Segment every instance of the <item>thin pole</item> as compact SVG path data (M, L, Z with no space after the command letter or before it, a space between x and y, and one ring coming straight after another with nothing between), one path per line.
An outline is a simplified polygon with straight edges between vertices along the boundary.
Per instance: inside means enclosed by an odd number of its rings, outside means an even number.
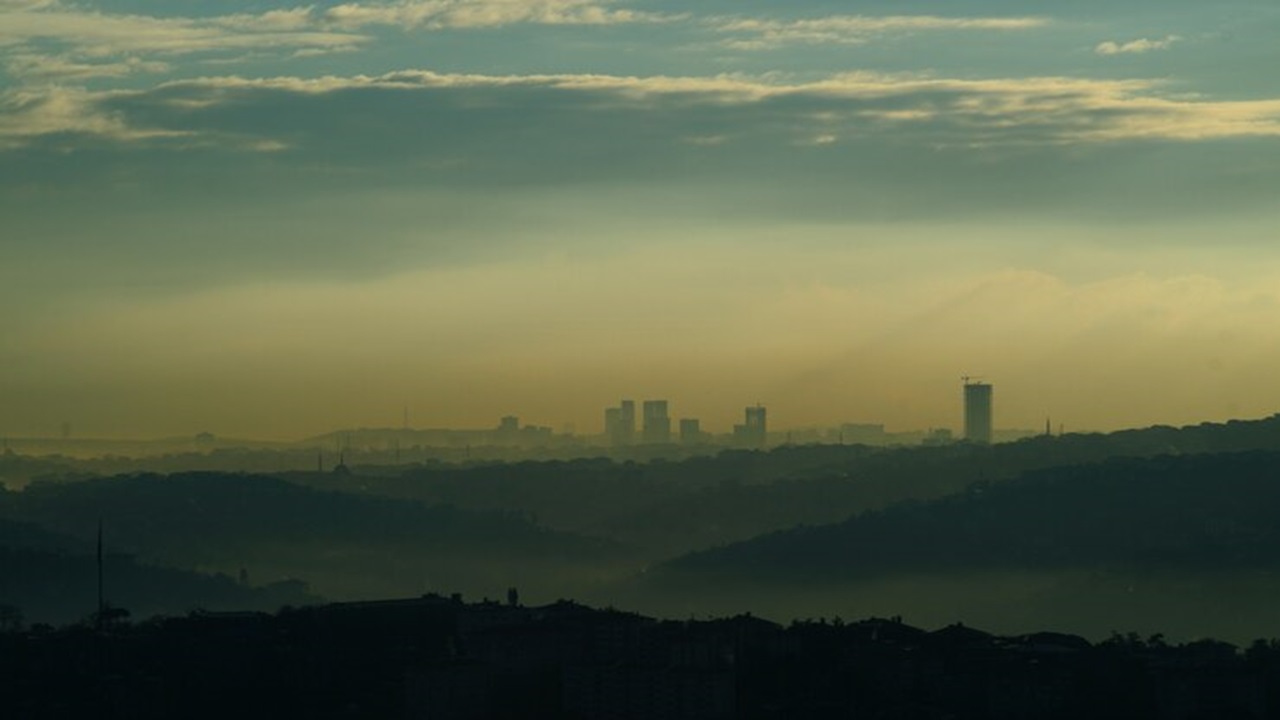
M104 583L103 556L103 529L101 517L99 518L97 532L97 546L96 550L97 568L97 628L100 632L103 628L105 616Z

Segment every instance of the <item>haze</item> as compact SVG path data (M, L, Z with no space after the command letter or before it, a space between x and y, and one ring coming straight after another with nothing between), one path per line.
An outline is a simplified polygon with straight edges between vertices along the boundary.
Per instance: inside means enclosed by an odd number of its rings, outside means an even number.
M1270 2L1102 1L1032 5L1008 2L605 2L568 0L342 3L0 0L0 435L48 435L69 420L80 435L147 436L198 432L290 439L346 426L398 426L406 406L414 426L491 427L501 415L599 433L602 409L623 397L670 399L673 413L723 433L749 403L767 403L773 428L852 421L881 422L894 429L960 426L959 376L980 375L996 384L998 426L1107 429L1270 415L1280 397L1280 250L1280 99L1271 69L1280 66L1280 8Z

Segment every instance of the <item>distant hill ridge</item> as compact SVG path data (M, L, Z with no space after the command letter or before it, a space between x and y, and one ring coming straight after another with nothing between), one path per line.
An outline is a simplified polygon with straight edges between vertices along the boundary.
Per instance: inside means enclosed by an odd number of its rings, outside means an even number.
M841 582L903 572L954 572L998 568L1043 570L1075 567L1230 568L1280 569L1280 451L1251 451L1111 459L1101 462L1030 471L1011 481L973 484L966 492L926 502L903 502L878 511L865 512L838 523L814 527L799 527L678 558L664 565L661 571L791 582Z
M171 475L127 475L83 481L34 483L21 492L0 491L0 519L20 520L91 543L100 518L105 524L108 550L131 554L146 562L184 569L237 575L243 567L254 580L306 579L321 593L332 598L389 596L438 587L453 587L469 592L497 592L514 583L551 589L561 581L559 572L595 577L630 552L617 543L542 528L520 513L473 510L349 492L318 491L271 476L227 473L182 473Z

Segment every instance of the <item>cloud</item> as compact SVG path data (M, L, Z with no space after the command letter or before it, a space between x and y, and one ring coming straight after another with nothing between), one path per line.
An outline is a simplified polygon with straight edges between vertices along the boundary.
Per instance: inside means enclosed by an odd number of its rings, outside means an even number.
M197 54L238 54L230 59L240 62L245 52L291 58L303 58L351 51L368 44L374 38L354 31L376 25L430 29L494 27L516 24L601 25L665 20L656 14L611 7L596 0L409 0L393 3L346 3L324 9L310 5L252 13L240 13L200 18L151 16L94 11L49 0L0 0L0 48L10 49L5 68L12 77L43 80L121 77L138 72L164 72L173 58Z
M882 34L930 31L1003 31L1032 29L1048 25L1047 19L1031 17L983 18L921 16L832 16L818 19L782 20L752 18L722 19L711 22L718 32L739 36L727 41L728 46L738 49L762 49L773 48L786 44L860 44Z
M551 138L565 122L610 143L616 132L637 142L683 144L690 136L751 137L753 141L788 145L875 138L941 146L1006 146L1146 140L1207 140L1225 137L1280 137L1280 99L1221 101L1160 95L1160 83L1151 81L1057 77L966 79L903 74L846 73L807 82L777 77L723 76L608 76L604 74L472 74L403 70L378 76L270 77L210 77L171 82L143 91L81 92L73 109L97 119L108 108L114 123L54 123L44 133L84 132L120 140L148 140L163 128L180 135L216 137L223 132L199 114L230 102L247 111L258 102L284 112L291 96L335 96L353 91L420 95L425 110L441 119L494 115L478 127L503 127L524 116L519 136ZM238 146L245 136L295 147L307 137L279 137L280 123L261 115L237 127ZM40 127L10 118L0 137L31 138L41 135ZM441 127L460 134L457 139L491 144L499 139L465 124ZM728 125L706 132L685 126L712 117ZM532 101L550 115L541 128L527 105ZM417 127L418 120L393 114L382 121ZM302 117L290 136L307 135L308 121ZM69 63L60 68L67 74L94 72ZM140 132L121 132L135 122L144 122ZM648 124L636 138L635 122ZM322 133L311 141L333 142ZM311 111L326 113L323 102ZM54 62L44 72L59 72Z
M245 13L221 16L213 19L213 24L240 30L259 31L300 31L310 29L315 25L315 12L314 5L294 8L268 11L260 14Z
M346 3L332 7L319 14L323 21L342 28L353 29L374 25L391 25L406 28L425 28L429 29L497 27L523 23L553 25L608 25L628 23L663 21L665 17L657 14L626 9L616 9L596 0L404 0L392 3Z
M1142 38L1122 43L1111 41L1102 42L1095 47L1095 53L1106 56L1125 54L1141 54L1158 50L1165 50L1181 40L1180 36L1170 35L1160 40L1154 40Z
M35 53L13 53L5 61L5 67L9 74L17 77L56 80L84 80L92 78L119 78L138 73L163 73L171 70L171 65L165 62L143 60L137 57L130 57L117 61L95 62L83 62L70 55L47 55Z
M1139 216L1255 209L1276 178L1274 167L1262 160L1280 135L1280 100L1224 101L1165 94L1156 81L1056 77L964 79L911 74L849 73L812 80L767 76L484 75L411 70L377 75L260 78L224 76L165 82L142 90L54 92L38 88L0 94L0 147L14 154L0 165L0 197L30 185L32 163L69 186L114 179L122 172L139 178L140 203L194 181L225 194L264 192L323 192L358 186L431 189L560 188L577 184L674 183L742 196L730 203L746 212L844 218L848 211L885 218L923 214L958 218L1000 207L1006 215L1057 213ZM794 185L796 192L757 194L760 184ZM1207 144L1221 138L1256 138L1254 143ZM91 149L77 163L66 150Z
M86 135L127 142L164 137L179 137L187 135L186 131L170 129L143 128L129 122L124 113L112 112L103 106L108 94L92 93L82 89L51 86L37 90L27 89L10 90L0 94L0 149L23 147L32 138L65 135Z
M962 79L910 74L848 73L802 82L738 75L694 76L538 75L449 74L415 70L372 76L331 76L308 79L293 77L262 78L220 77L174 82L161 86L164 92L188 97L235 90L269 90L308 94L321 94L353 89L416 90L509 90L512 103L521 103L517 89L539 89L567 100L596 99L600 114L625 102L638 111L665 112L695 106L744 106L770 104L773 117L788 103L796 106L791 123L804 138L832 135L839 130L857 137L929 122L935 131L945 130L958 141L1059 143L1146 139L1195 140L1228 137L1280 137L1280 99L1221 101L1159 95L1160 82L1145 80L1108 80L1062 77ZM804 103L821 107L813 112L804 111ZM488 101L502 103L500 94Z
M21 78L29 73L39 77L69 77L120 76L138 69L157 70L155 56L169 58L191 54L242 51L267 51L326 50L351 47L369 40L365 36L310 26L310 9L273 11L257 15L244 14L210 18L166 18L97 12L53 3L10 2L0 5L0 47L20 48L8 64L9 72Z

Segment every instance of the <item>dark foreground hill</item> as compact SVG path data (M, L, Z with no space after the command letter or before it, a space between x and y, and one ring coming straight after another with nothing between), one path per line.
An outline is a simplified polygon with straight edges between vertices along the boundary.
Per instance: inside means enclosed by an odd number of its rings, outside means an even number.
M784 626L749 615L718 619L663 621L630 612L599 610L570 602L531 607L424 597L404 600L309 607L269 614L200 614L133 625L112 625L97 633L83 626L57 630L0 632L0 715L17 718L318 718L633 718L637 720L761 720L777 718L954 718L958 720L1280 718L1280 645L1256 640L1245 649L1210 640L1179 644L1127 634L1096 642L1052 631L1004 637L955 623L930 631L893 619L799 622Z

